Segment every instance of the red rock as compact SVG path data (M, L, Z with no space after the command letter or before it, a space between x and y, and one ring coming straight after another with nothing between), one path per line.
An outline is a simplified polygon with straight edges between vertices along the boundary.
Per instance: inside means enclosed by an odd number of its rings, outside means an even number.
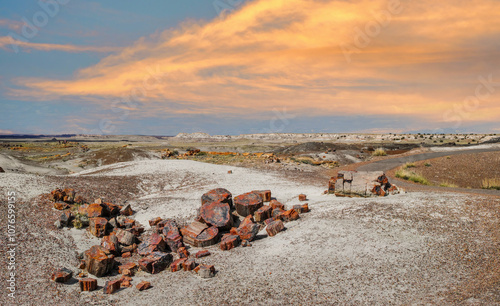
M269 218L269 219L264 220L264 225L266 225L266 226L275 221L273 218Z
M106 202L101 205L105 206L107 211L109 211L109 215L111 216L115 216L119 214L120 212L121 207L117 205L110 203L109 203Z
M105 275L112 271L115 263L114 257L109 250L101 246L95 246L90 247L90 249L84 252L84 258L86 266L88 272L98 277L104 276Z
M254 218L256 222L262 222L267 219L271 217L272 209L270 206L265 205L260 208L254 213Z
M162 218L158 217L150 220L149 221L149 225L152 227L156 225L162 221Z
M208 250L200 250L202 251L198 251L195 255L194 254L195 258L199 258L204 257L211 255L210 251Z
M116 255L120 254L120 247L118 239L115 235L116 234L111 233L110 235L106 236L103 237L101 241L101 246L105 247L107 249L112 253Z
M154 232L151 236L140 244L137 249L137 253L142 256L146 256L154 252L163 252L167 250L167 246L162 236Z
M260 226L256 224L252 223L253 224L248 224L241 226L237 228L232 228L230 232L233 235L237 235L239 236L241 240L246 240L250 241L254 240L258 233L260 229Z
M121 229L117 228L119 229L115 229L115 234L119 242L120 243L124 245L128 246L133 244L135 240L135 236L131 233L125 230Z
M136 285L136 288L140 291L146 290L150 288L151 286L150 282L144 281L140 282L140 283Z
M133 253L137 248L137 246L134 242L132 245L126 246L122 246L122 253L124 253L128 252Z
M131 277L124 275L122 275L122 276L119 280L122 288L131 287L132 285L131 283L132 279Z
M200 265L198 270L197 272L201 278L211 278L215 276L215 269L213 265Z
M232 195L229 191L223 188L219 188L211 190L210 191L202 195L201 200L202 206L209 203L216 202L226 203L231 207L233 206Z
M103 293L106 294L112 294L120 289L121 285L121 284L120 280L115 280L111 281L107 281L103 289Z
M270 237L274 236L278 233L284 229L284 225L282 221L280 220L276 220L267 225L266 230L268 234Z
M208 229L206 225L195 221L188 226L181 229L181 234L182 232L184 242L188 244L192 245L196 247L205 247L216 244L218 240L218 236L219 232L217 227L209 227Z
M64 268L61 269L53 273L50 280L61 283L65 283L71 279L73 274L73 273L71 270Z
M63 190L64 198L63 196L63 201L69 203L74 203L75 198L76 194L75 190L71 188L67 188Z
M272 211L272 218L275 220L283 220L285 211L281 209L277 208Z
M283 217L284 221L288 221L286 222L293 221L299 219L299 214L295 209L291 209L283 213Z
M134 212L133 211L130 205L128 204L120 210L120 214L124 216L129 216L133 215Z
M179 271L183 269L183 263L188 259L186 258L182 258L175 260L170 266L170 268L171 272L175 272Z
M252 215L249 215L242 220L239 226L240 227L242 227L247 225L254 224L254 220Z
M285 209L285 205L281 203L276 200L271 200L270 205L272 210L273 210L278 208L283 210Z
M108 228L108 223L107 219L100 217L96 217L98 218L90 218L89 223L89 230L94 236L98 237L102 237L105 235Z
M97 280L92 278L84 278L79 280L79 283L81 291L93 291L97 289Z
M74 201L76 204L80 204L80 205L85 203L86 201L81 195L77 195L79 196L76 196Z
M57 202L58 201L63 201L65 195L63 191L60 189L56 189L51 192L51 198L52 200Z
M258 194L262 197L264 203L265 202L270 202L271 200L271 191L269 190L254 190L253 193L257 193Z
M55 203L54 204L54 208L58 210L64 210L69 208L70 206L66 203L61 202L57 202Z
M194 260L192 259L187 259L187 260L183 262L182 266L183 266L184 271L192 271L196 266L196 264Z
M159 252L153 252L153 253L139 260L139 265L140 269L149 273L154 274L158 273L162 271L168 267L172 262L172 255L167 253Z
M293 208L295 210L300 214L302 213L306 213L310 211L309 210L308 203L301 205L294 205Z
M164 220L162 225L163 227L162 232L164 239L166 242L169 248L174 252L176 252L179 248L184 246L178 227L175 221L171 220Z
M386 193L382 186L378 185L374 185L374 186L371 190L372 193L377 195L380 196L385 196L386 194Z
M122 254L121 257L124 258L128 258L132 256L133 255L129 252L126 252Z
M236 247L240 244L240 237L237 235L226 235L226 236L222 238L220 243L219 245L222 251L223 250L229 250Z
M238 196L234 198L234 203L236 210L238 214L244 217L251 215L261 207L263 206L263 202L262 197L258 194L252 192L246 193Z
M87 209L87 214L89 218L100 217L109 217L109 211L106 206L105 206L101 204L90 204Z
M135 225L131 228L127 230L135 236L135 237L139 237L144 231L145 230L144 227L137 225Z
M232 170L228 170L228 174L232 174Z
M216 202L208 203L203 205L200 209L200 216L204 221L206 223L212 226L217 227L221 229L230 229L233 223L232 215L231 214L230 207L228 203Z
M137 264L133 262L128 262L130 263L123 264L119 266L118 267L118 273L122 275L124 270L128 270L132 272L133 273L138 270L138 266Z
M190 254L186 248L184 247L182 247L178 249L177 253L178 253L180 258L188 258Z
M78 207L78 212L79 214L88 216L88 214L87 210L89 206L88 204L85 204Z
M300 201L307 201L307 196L305 194L301 194L298 196L299 200Z
M130 229L134 226L135 226L136 222L135 220L129 218L123 217L118 217L117 220L118 224L121 228Z

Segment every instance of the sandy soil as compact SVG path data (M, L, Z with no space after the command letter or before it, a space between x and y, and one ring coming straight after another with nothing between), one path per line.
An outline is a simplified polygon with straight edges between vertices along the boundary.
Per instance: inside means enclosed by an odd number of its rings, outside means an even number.
M44 305L48 301L64 305L153 305L166 303L170 305L297 304L453 304L458 303L491 305L500 302L500 229L500 199L492 197L415 192L382 198L362 199L337 198L323 193L327 182L307 176L302 180L287 178L283 173L201 163L183 160L158 160L120 163L84 171L76 175L46 177L8 173L1 174L0 191L4 196L8 190L16 190L21 198L18 203L18 222L20 226L19 282L18 303ZM223 252L216 246L209 248L213 255L197 261L215 265L218 272L214 279L202 280L190 272L163 272L153 276L140 271L134 278L133 284L148 279L154 288L140 293L132 287L108 296L99 291L81 294L77 285L60 285L49 281L51 271L59 267L67 267L78 273L76 254L96 241L83 231L69 230L56 230L52 224L58 214L40 193L47 192L57 187L72 187L89 199L101 197L118 204L130 203L137 211L135 218L145 225L151 217L175 218L181 221L192 219L203 193L215 187L225 187L235 195L255 189L271 189L275 197L288 205L296 204L298 193L307 193L312 211L296 221L286 224L287 230L274 237L267 237L264 229L251 248L239 248ZM99 279L100 286L117 275ZM3 226L6 211L0 212ZM3 265L0 272L4 276L6 272ZM1 199L3 208L6 201L5 197Z

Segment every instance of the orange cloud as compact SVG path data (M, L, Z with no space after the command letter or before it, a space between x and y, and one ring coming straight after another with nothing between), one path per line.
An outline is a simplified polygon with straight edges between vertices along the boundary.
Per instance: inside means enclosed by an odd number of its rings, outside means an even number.
M0 36L0 49L9 50L13 50L11 46L21 47L27 50L55 51L74 52L112 52L120 49L113 47L83 46L69 45L58 44L40 43L35 43L27 41L22 41L9 36Z
M459 115L462 120L494 120L499 118L498 92L494 91L474 107L463 107L464 99L475 92L480 75L494 74L494 79L500 80L500 71L492 71L493 67L500 67L496 42L500 37L499 1L483 0L472 3L461 0L423 1L373 0L346 1L336 0L260 0L251 2L225 18L202 24L193 22L144 38L93 66L78 71L72 80L18 79L19 88L9 91L14 97L44 100L67 97L103 103L109 108L118 107L116 101L124 98L133 101L120 107L132 109L145 116L179 113L207 113L230 112L244 115L285 107L290 112L311 115L416 115L439 121L450 120ZM445 118L451 108L453 117Z

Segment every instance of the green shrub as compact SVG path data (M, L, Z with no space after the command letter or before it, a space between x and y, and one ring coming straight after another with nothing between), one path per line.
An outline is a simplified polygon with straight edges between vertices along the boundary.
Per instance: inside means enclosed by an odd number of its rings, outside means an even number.
M421 175L416 173L417 172L410 171L406 169L400 168L400 169L396 171L396 177L400 178L425 185L430 185L429 181Z
M372 156L386 156L387 154L387 153L384 149L380 148L376 149L372 154Z

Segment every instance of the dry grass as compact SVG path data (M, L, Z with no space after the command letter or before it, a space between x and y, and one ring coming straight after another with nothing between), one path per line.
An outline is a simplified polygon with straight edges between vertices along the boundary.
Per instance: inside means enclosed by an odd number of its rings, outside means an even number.
M482 188L485 189L493 189L500 190L500 178L486 178L482 180Z
M396 177L411 181L417 183L425 185L430 185L430 183L426 178L419 174L413 171L411 171L407 170L403 165L403 167L396 171Z
M386 156L387 154L387 153L384 149L380 148L376 149L372 154L372 156Z

